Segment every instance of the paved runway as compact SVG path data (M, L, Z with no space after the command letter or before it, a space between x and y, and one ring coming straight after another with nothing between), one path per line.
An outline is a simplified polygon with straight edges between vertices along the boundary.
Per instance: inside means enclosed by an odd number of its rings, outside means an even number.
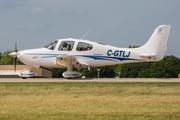
M96 79L98 78L86 79L73 79L57 78L29 78L25 79L19 78L0 78L0 82L180 82L180 79L178 78L102 78Z

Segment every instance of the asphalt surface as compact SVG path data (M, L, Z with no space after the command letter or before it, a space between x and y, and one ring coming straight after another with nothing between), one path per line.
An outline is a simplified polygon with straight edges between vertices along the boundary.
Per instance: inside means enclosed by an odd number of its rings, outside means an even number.
M180 78L100 78L98 79L99 78L85 79L73 79L57 78L29 78L25 79L19 78L0 78L0 82L180 82Z

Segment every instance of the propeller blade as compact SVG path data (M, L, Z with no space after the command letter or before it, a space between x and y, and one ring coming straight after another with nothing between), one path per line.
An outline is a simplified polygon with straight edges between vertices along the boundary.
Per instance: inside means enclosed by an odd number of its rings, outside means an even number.
M15 52L17 52L17 42L15 42Z
M14 63L15 67L14 65L15 68L14 69L16 73L16 63L17 57L15 57L15 65Z

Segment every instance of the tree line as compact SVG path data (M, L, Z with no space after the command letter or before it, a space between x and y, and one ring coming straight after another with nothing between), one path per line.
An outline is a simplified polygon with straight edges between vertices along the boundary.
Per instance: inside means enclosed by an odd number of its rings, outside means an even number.
M121 64L114 70L121 72L120 77L127 78L177 78L180 73L180 59L175 57L171 55L172 56L166 56L160 61L156 62L152 62L136 63Z
M98 67L94 68L89 68L91 69L90 71L86 68L80 69L82 70L75 69L73 70L80 72L87 78L97 78L97 69L101 69L100 70L99 74L100 78L111 78L115 77L126 78L177 78L180 73L180 59L172 55L170 56L165 56L161 61L155 62L146 62L134 63L130 63L114 65ZM14 51L7 51L3 53L0 52L0 64L14 64L15 59L7 54L9 54L10 53ZM56 78L60 78L62 77L62 73L66 71L68 69L64 68L53 68L52 71L52 77ZM18 60L17 59L17 64L21 64L23 63ZM137 47L139 46L129 46L130 48Z

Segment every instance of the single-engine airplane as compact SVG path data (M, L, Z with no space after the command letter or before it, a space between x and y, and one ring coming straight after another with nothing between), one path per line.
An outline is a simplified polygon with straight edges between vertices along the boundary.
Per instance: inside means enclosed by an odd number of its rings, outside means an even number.
M17 58L25 64L29 65L30 67L29 67L24 70L23 69L19 75L19 76L23 78L31 77L37 74L26 70L33 66L39 68L67 68L67 71L62 74L64 78L72 78L83 75L81 73L74 71L73 72L73 68L81 69L82 68L88 68L90 71L90 67L93 67L110 65L126 63L139 62L151 62L160 61L164 56L164 54L167 48L167 42L171 26L169 25L162 25L157 27L152 35L146 44L138 48L120 48L102 44L95 42L90 41L88 40L68 38L69 39L59 39L48 44L41 48L37 49L32 49L17 51L17 45L15 45L16 52L10 53L9 55L13 57Z

